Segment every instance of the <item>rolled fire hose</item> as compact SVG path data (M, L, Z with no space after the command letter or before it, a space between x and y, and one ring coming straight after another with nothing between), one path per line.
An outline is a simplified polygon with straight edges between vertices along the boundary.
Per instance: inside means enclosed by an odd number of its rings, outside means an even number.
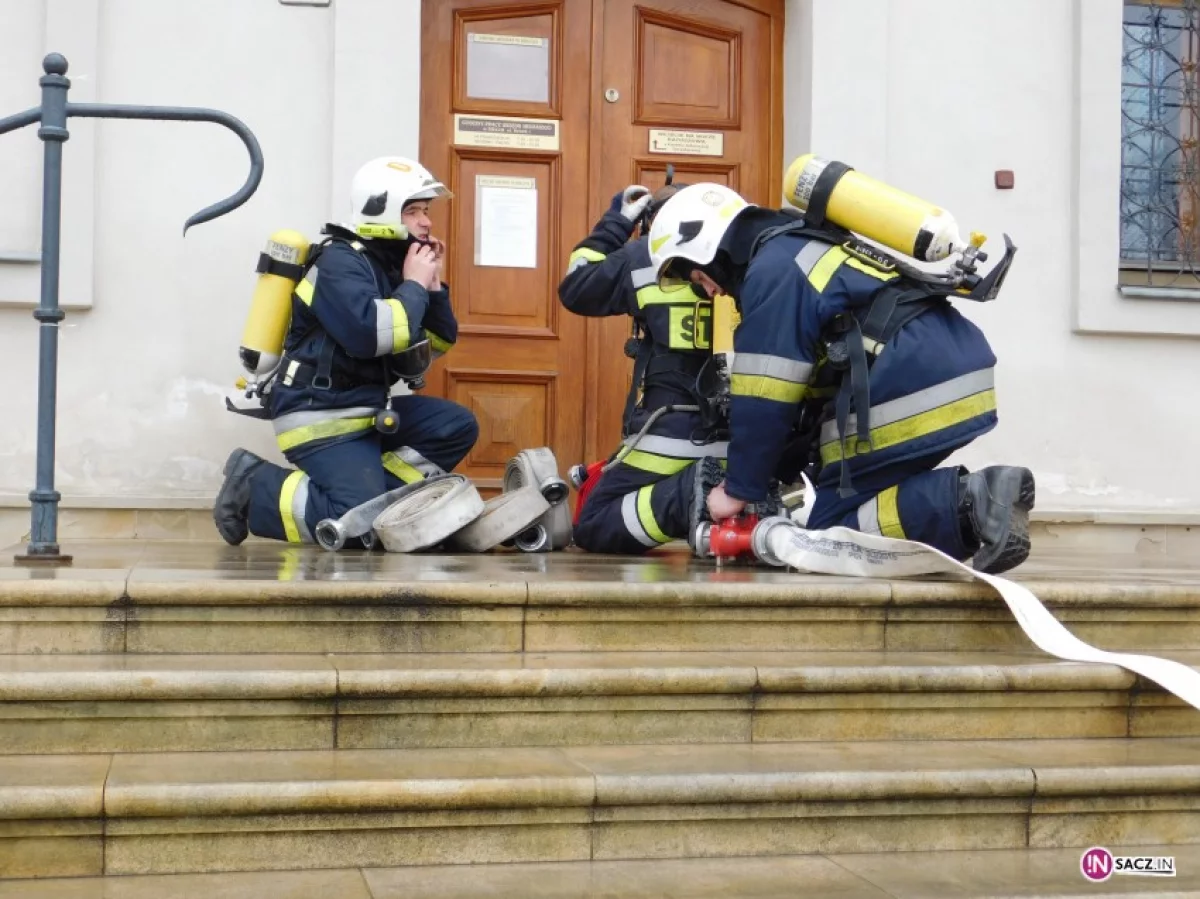
M569 492L566 481L559 475L557 461L552 451L547 447L521 451L507 465L503 481L504 493L514 492L524 487L535 486L551 506L533 526L514 537L514 544L524 552L546 552L564 549L571 545L573 531L570 510L566 502Z
M351 509L337 519L324 519L317 524L315 530L315 538L318 544L330 551L337 551L343 548L347 540L360 537L368 538L370 546L374 544L374 536L372 532L372 523L387 507L409 494L421 484L434 480L408 484L390 491Z
M811 532L780 516L761 521L751 535L754 554L767 564L817 573L877 578L893 578L946 573L964 573L991 586L1001 596L1027 637L1041 650L1064 661L1112 663L1148 679L1200 710L1200 672L1176 661L1144 655L1112 652L1098 649L1077 638L1053 616L1028 589L1010 580L976 570L925 544L869 534L840 527Z
M482 514L448 539L446 548L456 552L485 552L501 544L512 540L535 525L551 508L550 504L536 487L531 485L508 493L503 493L487 501Z
M474 485L463 475L450 474L415 482L413 491L391 504L374 519L373 528L387 551L401 553L413 552L436 546L480 516L484 510L484 503Z

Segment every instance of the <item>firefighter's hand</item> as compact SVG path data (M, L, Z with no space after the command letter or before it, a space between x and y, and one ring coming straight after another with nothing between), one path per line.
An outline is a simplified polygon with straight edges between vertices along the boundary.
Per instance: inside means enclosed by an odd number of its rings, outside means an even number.
M427 289L437 289L432 286L436 283L440 286L438 275L439 264L434 250L430 247L414 242L410 247L403 266L403 276L405 280L411 280L420 284Z
M444 242L437 238L430 236L428 240L434 252L436 264L436 272L428 290L436 291L441 289L445 264L445 256L446 248Z
M712 521L720 521L737 516L743 511L746 505L745 501L728 496L725 491L724 481L711 490L707 498L707 507Z
M636 221L649 203L652 197L649 189L641 185L630 185L614 196L612 206L615 211L619 211L623 217L632 223Z

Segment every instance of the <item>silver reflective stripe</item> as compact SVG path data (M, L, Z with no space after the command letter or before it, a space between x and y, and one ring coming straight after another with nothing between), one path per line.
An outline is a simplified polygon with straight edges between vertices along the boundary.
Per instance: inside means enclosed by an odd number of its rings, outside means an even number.
M720 442L698 445L687 439L649 435L641 438L634 449L655 454L679 458L698 459L708 456L719 458L726 458L728 451L728 442ZM634 439L630 438L622 442L627 447Z
M591 261L581 255L570 262L565 276L568 276L578 269L591 263L589 262Z
M386 299L375 299L377 340L376 357L392 353L394 344L394 318L392 306Z
M810 274L813 268L825 253L832 248L832 245L818 240L810 240L795 257L795 263L806 276Z
M637 503L638 491L624 495L621 508L623 521L628 532L640 543L648 547L658 547L658 543L648 535L640 521L637 510Z
M315 543L306 521L305 516L309 493L310 479L306 474L300 481L292 497L291 508L292 515L299 535L304 543Z
M410 447L404 446L393 452L400 459L427 477L432 477L446 473L445 471Z
M315 288L318 279L319 271L317 266L313 265L305 275L303 280L307 281Z
M276 418L272 421L276 436L297 428L328 421L350 418L373 417L377 410L370 407L349 407L351 408L308 411L300 411L286 414Z
M870 426L872 430L918 415L987 390L994 387L994 369L989 368L975 371L900 398L870 408ZM823 425L821 433L821 444L837 442L837 421L829 421ZM857 432L857 416L851 413L846 422L846 434L851 435Z
M657 283L657 275L655 267L650 266L631 271L631 279L635 290Z
M878 518L878 502L877 497L873 497L870 501L860 506L857 511L858 530L864 533L881 535L881 530Z
M300 363L294 360L289 362L283 381L284 386L292 386L295 374L298 369Z
M808 384L813 368L811 364L792 360L774 355L747 353L736 353L731 370L734 374L757 375L766 376L795 383Z

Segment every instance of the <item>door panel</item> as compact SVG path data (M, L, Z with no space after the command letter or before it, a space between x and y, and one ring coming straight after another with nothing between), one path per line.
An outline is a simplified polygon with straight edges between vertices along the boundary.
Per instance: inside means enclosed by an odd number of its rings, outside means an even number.
M480 422L480 439L460 469L489 494L499 487L506 461L521 449L549 445L564 472L576 461L592 461L615 448L632 367L621 351L630 331L628 319L585 319L564 311L556 294L571 249L591 228L615 192L632 182L658 188L671 162L680 182L713 181L734 187L755 202L776 202L781 176L782 0L422 0L422 73L421 160L456 193L453 201L433 204L434 232L448 241L447 279L461 330L457 347L432 367L425 392L454 399L472 410ZM533 244L493 259L481 212L498 208L480 192L497 187L536 191L535 201L501 219L519 231L527 218ZM493 139L491 129L528 128L527 135ZM471 126L456 127L460 116L476 117ZM605 99L609 87L619 92L615 103Z
M756 3L746 5L722 0L603 0L603 38L599 93L616 90L616 102L603 97L592 127L599 132L599 182L593 201L597 215L614 193L633 182L655 190L664 183L667 163L674 165L676 183L710 181L728 185L754 203L773 204L780 195L782 124L772 114L777 98L772 92L778 70L771 62L778 56L782 24L782 4ZM619 441L620 421L632 373L632 363L622 352L630 331L626 321L608 320L592 323L591 366L604 374L595 383L591 407L597 409L587 441L592 455L608 453Z
M507 461L521 449L551 446L563 470L583 458L583 406L586 332L583 321L562 311L556 291L572 245L563 238L586 228L586 194L564 190L563 185L587 182L589 56L566 48L591 45L589 4L566 0L537 3L488 0L423 0L421 160L456 194L452 201L432 205L436 234L448 236L447 277L460 327L458 345L430 369L427 392L452 399L472 410L480 423L480 438L460 469L489 494L499 489ZM558 129L558 149L518 137L479 147L455 128L456 114L487 116L489 125L552 121ZM499 208L483 192L494 188L536 191L532 210L517 207L494 219L483 216ZM514 230L531 236L533 259L492 253L489 241Z

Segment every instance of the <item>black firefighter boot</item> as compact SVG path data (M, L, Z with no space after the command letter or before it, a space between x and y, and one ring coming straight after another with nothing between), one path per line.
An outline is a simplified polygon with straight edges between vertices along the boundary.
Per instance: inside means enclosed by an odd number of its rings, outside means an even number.
M223 470L225 479L214 501L213 517L217 530L228 544L236 546L245 540L249 534L248 519L252 476L256 469L266 462L262 458L246 450L239 448L230 453Z
M696 463L693 485L693 489L689 515L688 543L694 553L696 549L696 533L699 525L711 521L707 506L707 498L709 493L724 480L725 472L717 458L707 456L702 458Z
M1028 518L1035 501L1035 484L1032 472L1025 468L1009 466L992 466L961 477L959 481L959 520L968 548L975 548L972 565L978 571L997 574L1019 566L1029 556L1030 544Z

